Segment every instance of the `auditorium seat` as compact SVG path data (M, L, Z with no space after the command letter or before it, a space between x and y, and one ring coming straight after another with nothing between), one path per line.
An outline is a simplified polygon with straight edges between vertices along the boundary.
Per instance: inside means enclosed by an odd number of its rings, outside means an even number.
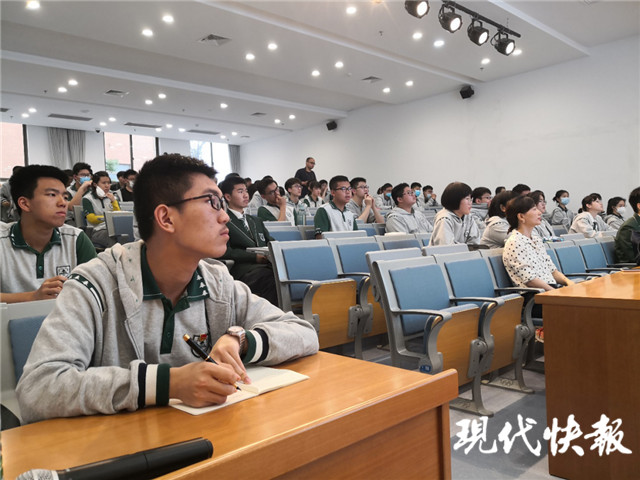
M426 256L430 255L439 254L443 254L463 252L469 252L468 244L452 244L450 245L446 245L426 246L422 247L422 254Z
M406 248L420 247L421 243L416 238L414 234L391 233L393 234L377 235L375 237L376 241L378 242L382 250L388 250Z

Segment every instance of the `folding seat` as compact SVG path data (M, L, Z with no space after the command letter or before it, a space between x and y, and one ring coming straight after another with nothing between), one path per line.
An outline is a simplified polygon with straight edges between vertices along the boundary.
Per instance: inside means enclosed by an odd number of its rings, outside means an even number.
M564 234L567 234L568 232L567 228L563 225L552 225L552 228L554 232L554 235L559 237L560 236Z
M415 236L417 240L421 243L420 247L427 246L428 246L432 233L416 233Z
M288 241L301 240L303 239L302 234L298 227L287 224L288 225L274 224L277 222L265 222L265 226L270 235L277 241Z
M560 269L565 276L572 275L570 276L580 275L590 277L606 275L607 271L600 271L592 269L588 269L585 264L580 248L578 246L574 245L551 244L558 259Z
M333 238L344 238L363 237L367 237L367 232L363 230L351 230L349 231L328 231L322 233L322 238L326 239Z
M381 249L386 250L419 247L421 246L421 242L417 240L414 234L404 234L399 233L395 234L376 235L375 238L380 245Z
M561 234L560 236L564 241L571 240L575 240L584 239L585 237L583 234L579 233L569 233L565 234Z
M292 311L311 323L318 333L320 349L344 344L353 341L359 320L363 314L356 297L358 283L352 278L339 278L335 259L327 240L308 240L306 241L270 242L269 247L276 277L279 305L284 311Z
M425 256L439 254L443 254L464 252L468 252L470 250L466 244L452 244L448 245L426 246L422 247L422 254Z
M450 298L445 279L440 266L435 264L432 257L418 257L406 259L374 261L373 267L380 281L380 289L388 327L392 365L411 369L418 366L421 372L432 374L451 368L457 369L459 386L471 383L472 400L459 398L451 402L450 407L488 416L493 414L484 408L480 391L482 368L491 354L490 348L482 338L490 338L489 325L481 320L481 309L474 304L455 305L455 300Z
M605 255L607 262L607 267L627 267L631 268L636 266L635 263L622 263L618 262L615 252L615 240L610 236L606 236L602 237L595 237L596 242L600 245Z

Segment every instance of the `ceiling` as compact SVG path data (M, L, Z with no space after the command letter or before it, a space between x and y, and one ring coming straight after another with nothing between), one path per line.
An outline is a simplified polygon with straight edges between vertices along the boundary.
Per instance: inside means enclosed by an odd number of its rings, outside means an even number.
M465 31L471 19L463 12L463 28L453 35L441 28L437 16L441 3L432 0L429 14L420 20L407 14L402 1L377 0L357 1L173 1L42 1L39 10L26 10L24 1L1 1L1 94L2 120L36 125L217 141L242 144L348 117L350 111L374 104L400 104L584 57L595 46L640 33L640 1L571 0L563 1L467 0L459 3L522 35L516 42L521 55L502 56L489 43L479 47L470 42ZM200 41L211 34L229 39L225 42ZM169 13L175 20L169 25L161 19ZM109 89L127 93L122 96L105 94ZM51 118L51 114L84 118L76 119ZM142 36L143 28L151 28L153 37ZM357 7L356 14L346 14L348 5ZM446 41L440 49L433 46L435 40ZM244 58L248 52L255 54L253 62ZM420 40L412 39L414 32L423 33ZM59 86L66 86L67 93L58 93ZM275 51L268 48L269 42L277 43ZM38 110L23 118L30 107ZM486 24L492 36L497 29ZM71 77L79 83L69 87Z

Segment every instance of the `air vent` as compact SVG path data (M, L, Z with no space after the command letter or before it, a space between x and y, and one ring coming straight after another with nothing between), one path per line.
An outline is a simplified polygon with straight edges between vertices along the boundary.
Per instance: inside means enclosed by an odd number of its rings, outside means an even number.
M192 129L187 131L190 133L193 133L209 135L218 135L220 132L211 131L201 130Z
M67 120L84 121L84 122L93 120L92 118L67 115L59 114L49 114L48 116L49 118L53 118Z
M243 135L239 138L247 139L251 137L247 135Z
M111 89L103 93L106 95L113 96L114 96L122 98L130 93L128 92Z
M3 113L7 112L9 109L7 108L0 108L0 112Z
M256 117L261 117L266 115L266 113L258 112L254 112L256 113L251 114L251 116Z
M374 76L368 76L370 77L363 78L362 81L367 82L371 84L375 83L381 80L381 78Z
M210 34L200 39L199 42L216 46L221 46L231 41L231 39L213 34Z
M152 129L161 128L161 125L139 124L141 123L138 123L128 122L123 125L127 126L143 128L148 128Z

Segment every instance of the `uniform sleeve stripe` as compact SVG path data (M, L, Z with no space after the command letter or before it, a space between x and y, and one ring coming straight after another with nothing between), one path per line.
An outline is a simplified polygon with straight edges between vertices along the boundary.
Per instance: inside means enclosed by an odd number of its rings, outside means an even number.
M146 382L144 392L144 406L152 405L156 405L156 391L157 373L158 365L147 365L146 372Z
M138 366L138 384L139 388L138 392L138 409L142 409L145 405L146 391L146 382L147 364L141 362Z
M253 331L259 334L255 336L260 338L262 352L258 355L258 349L256 349L256 357L257 355L256 363L263 361L267 358L269 351L269 342L267 334L261 329L256 329Z
M76 273L72 273L69 277L69 280L75 280L79 282L87 288L88 288L91 294L92 294L99 306L101 311L105 311L104 305L98 291L94 285L84 277Z

